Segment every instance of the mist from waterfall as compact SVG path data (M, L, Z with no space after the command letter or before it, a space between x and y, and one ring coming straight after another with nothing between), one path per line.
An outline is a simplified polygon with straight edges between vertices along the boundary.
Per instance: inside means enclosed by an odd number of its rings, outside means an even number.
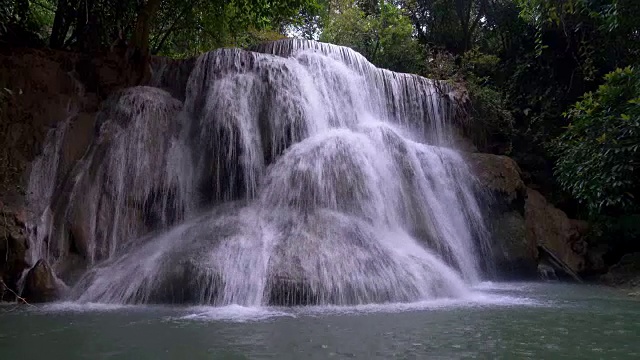
M309 41L284 40L258 46L252 51L221 48L189 61L159 64L150 86L131 87L109 98L97 118L96 137L85 157L55 185L46 181L49 172L57 168L60 138L65 128L53 133L40 163L31 173L30 204L37 216L32 219L31 258L46 258L64 281L74 285L68 296L82 302L131 303L177 303L227 305L355 304L415 301L443 297L463 297L469 284L479 281L481 252L487 236L473 188L474 178L460 154L454 149L452 115L456 105L444 96L448 85L420 77L375 68L359 54L347 48ZM71 271L69 263L80 264L84 272Z

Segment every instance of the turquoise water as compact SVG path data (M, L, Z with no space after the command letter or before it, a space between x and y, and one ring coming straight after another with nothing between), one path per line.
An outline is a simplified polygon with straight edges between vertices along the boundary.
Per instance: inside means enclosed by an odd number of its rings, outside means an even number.
M126 307L64 303L31 308L6 305L0 306L0 359L331 359L495 359L640 359L640 301L615 290L594 286L533 283L483 283L470 298L462 300L446 300L409 304L370 305L357 307L249 308L234 306L220 308Z

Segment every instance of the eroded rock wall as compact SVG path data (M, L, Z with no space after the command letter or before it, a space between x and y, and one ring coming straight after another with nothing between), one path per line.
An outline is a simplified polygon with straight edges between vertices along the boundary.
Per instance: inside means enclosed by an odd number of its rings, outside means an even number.
M28 245L28 241L25 227L26 215L23 210L9 206L0 201L0 279L2 282L0 285L0 301L11 301L15 300L15 295L8 289L15 290L17 287L17 283L21 273L30 266L25 262L25 257Z
M543 246L548 249L574 272L579 273L586 270L587 262L586 258L587 252L587 244L584 240L584 236L589 226L583 221L571 219L561 210L549 203L538 191L528 188L525 209L526 236L531 242L535 242L539 246Z
M520 170L517 164L509 157L489 154L468 154L468 159L478 178L481 188L478 192L483 199L485 219L490 232L490 244L492 260L495 265L495 276L502 279L536 278L537 254L536 243L526 236L525 214L524 210L526 198L526 187L520 176Z
M491 232L491 251L497 268L496 273L499 278L516 279L538 278L538 264L545 261L538 250L544 248L544 252L549 251L575 273L580 273L588 270L587 251L587 243L583 240L589 226L585 222L571 219L561 210L552 205L537 191L527 187L521 177L520 169L514 160L505 156L486 154L469 154L468 158L476 172L481 185L480 193L484 194L486 220Z
M45 140L51 131L64 130L63 142L55 149L58 162L56 171L42 172L48 174L42 181L50 182L53 187L69 174L74 165L86 153L95 135L95 119L102 101L115 91L133 85L143 80L121 55L114 53L86 55L62 51L27 49L12 49L0 54L0 252L7 256L0 256L0 275L4 283L13 290L17 290L17 281L25 269L33 267L37 259L31 261L25 257L28 249L26 222L31 215L27 210L26 199L31 195L27 186L27 178L32 169L43 164L34 161L38 155L52 149L44 149ZM4 291L4 298L11 297L8 291Z

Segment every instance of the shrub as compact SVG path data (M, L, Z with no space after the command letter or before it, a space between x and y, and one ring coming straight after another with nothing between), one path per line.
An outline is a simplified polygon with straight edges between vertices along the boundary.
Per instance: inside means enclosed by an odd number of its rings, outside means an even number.
M570 123L566 131L553 142L552 147L558 159L556 163L555 172L561 186L587 207L592 215L631 213L638 210L635 199L640 194L640 185L638 181L640 158L640 71L630 67L613 71L605 76L605 82L594 92L589 92L565 114Z

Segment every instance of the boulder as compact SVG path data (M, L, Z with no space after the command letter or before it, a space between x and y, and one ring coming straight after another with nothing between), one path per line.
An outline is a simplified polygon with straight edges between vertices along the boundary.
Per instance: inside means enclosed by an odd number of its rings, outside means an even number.
M609 247L605 244L599 244L601 245L591 246L588 249L586 257L588 274L586 275L602 274L606 273L608 269L607 263L605 259L606 254L610 251Z
M606 274L601 277L601 280L608 285L626 288L631 288L640 289L640 252L633 253L624 255L619 262L612 266Z
M544 247L575 273L579 273L586 268L587 243L582 239L584 234L587 230L588 226L585 222L569 219L565 213L547 202L547 201L537 190L527 189L527 197L525 207L526 236L529 243L536 244Z
M549 259L544 259L539 262L537 269L540 278L544 280L556 280L558 279L555 268L548 260Z
M506 205L515 209L522 208L515 202L524 200L526 188L520 176L521 172L516 162L512 159L506 156L479 153L467 154L467 159L475 174L485 191L489 191L500 205Z
M27 274L25 281L24 289L21 296L26 299L26 301L33 303L54 301L60 298L62 293L62 288L55 276L50 266L43 260L39 260L33 268Z

